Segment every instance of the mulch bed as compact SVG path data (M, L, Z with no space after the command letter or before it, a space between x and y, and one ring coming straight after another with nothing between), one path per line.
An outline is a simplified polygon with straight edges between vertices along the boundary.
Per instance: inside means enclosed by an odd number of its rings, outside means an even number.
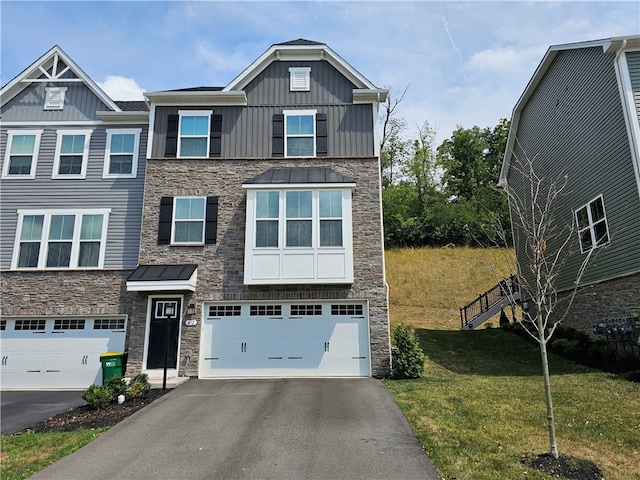
M541 454L539 455L529 454L522 457L520 461L525 466L542 471L556 478L562 478L568 480L599 480L603 478L603 474L600 468L594 463L588 460L560 454L558 459L553 458L550 454Z
M24 430L37 433L56 432L65 432L74 430L80 428L90 429L95 428L110 427L115 425L169 391L170 390L152 389L145 398L137 399L128 399L123 403L119 405L114 403L104 409L99 410L88 404L75 408L47 419Z

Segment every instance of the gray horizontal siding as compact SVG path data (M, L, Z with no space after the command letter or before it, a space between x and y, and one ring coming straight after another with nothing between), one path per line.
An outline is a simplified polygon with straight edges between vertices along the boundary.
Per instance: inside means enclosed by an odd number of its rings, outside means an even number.
M348 104L352 103L354 85L326 61L295 62L287 61L277 61L272 63L244 88L249 105L268 105L291 106ZM310 67L310 90L306 92L291 92L289 67Z
M518 129L516 154L522 157L534 158L536 172L547 180L557 179L566 174L568 179L567 191L558 204L556 218L559 223L573 222L573 211L602 193L612 242L606 248L598 249L583 279L583 283L598 281L640 271L640 199L634 172L627 130L613 64L613 55L605 55L600 48L560 51L551 66L522 111ZM580 254L576 233L573 253L568 260L559 284L566 289L571 285L578 267L585 256ZM508 181L512 188L521 189L526 188L513 167L509 173ZM523 244L517 239L518 258L524 263ZM560 238L546 239L551 249Z
M222 158L263 158L272 156L272 121L273 115L291 107L273 106L249 106L247 107L219 107L214 109L214 114L222 114ZM328 156L342 157L365 156L374 156L373 111L371 105L342 105L328 106L327 105L306 105L300 108L316 109L320 113L327 113L328 139ZM155 118L152 158L164 157L167 122L168 115L178 113L179 107L157 107ZM194 109L192 106L184 109ZM201 108L206 110L211 108Z
M143 125L134 126L126 125L121 128L142 128L140 142L137 177L132 179L102 179L106 139L106 128L120 128L116 125L94 127L92 134L87 169L86 179L51 179L56 141L56 127L45 128L41 138L35 179L15 179L5 178L1 180L0 204L0 269L8 269L11 265L11 259L15 240L18 209L61 208L77 209L86 208L111 208L107 238L105 268L134 268L137 264L139 246L146 160L147 126ZM7 138L7 131L3 127L0 131L0 159L4 162Z
M45 94L46 83L35 83L31 84L2 107L2 121L6 123L19 121L40 122L87 121L93 121L98 119L95 111L104 111L110 109L83 83L70 82L59 85L67 87L64 110L44 110Z
M640 122L640 50L635 52L630 52L626 53L626 58L633 92L638 119Z

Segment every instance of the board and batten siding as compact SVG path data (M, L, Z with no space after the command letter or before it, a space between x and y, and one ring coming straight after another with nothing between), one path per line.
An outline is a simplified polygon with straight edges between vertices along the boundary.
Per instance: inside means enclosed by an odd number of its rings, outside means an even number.
M341 105L353 103L353 89L357 87L326 61L275 61L266 68L244 88L247 96L248 105L264 105L293 106L300 107L308 105ZM288 70L292 67L310 67L310 91L290 91L290 74Z
M640 51L634 51L625 53L633 93L638 120L640 123Z
M67 89L65 96L65 105L63 110L44 110L46 83L34 83L11 99L2 108L2 123L21 122L57 122L80 121L96 121L100 119L96 116L96 111L104 111L111 110L82 82L68 82L63 84Z
M144 182L146 163L145 159L148 125L73 126L69 124L39 127L35 123L28 127L3 127L0 131L0 161L4 162L7 140L7 130L43 128L41 139L35 179L1 178L0 207L0 270L10 269L18 218L17 209L66 209L111 208L109 219L104 267L110 269L133 268L137 266L140 237ZM51 179L52 174L57 136L56 129L92 129L86 179ZM137 174L136 178L102 179L105 158L106 129L141 128Z
M250 106L246 107L213 107L214 115L222 115L221 158L267 158L272 156L272 127L273 115L283 111L283 107ZM318 113L326 113L328 130L328 157L368 157L374 155L373 147L374 141L372 105L361 105L342 105L329 107L322 105L305 106L304 108L316 109ZM168 120L168 115L178 113L179 107L156 107L153 143L151 158L165 158L165 145ZM189 106L189 110L203 109L208 111L212 108L200 107L196 108Z
M558 206L556 219L561 222L574 222L574 211L598 196L603 196L611 240L611 244L597 250L581 282L590 283L609 279L640 271L640 199L634 172L628 134L614 68L614 54L604 54L601 47L560 51L522 110L518 127L515 154L521 158L534 158L536 173L548 180L558 179L566 174L568 181L567 191ZM573 252L565 266L559 284L559 288L570 288L585 254L581 254L576 233L574 233ZM508 178L509 187L522 191L526 186L519 179L512 160ZM521 237L515 230L517 254L524 272L528 270ZM547 239L548 248L554 248L554 239Z

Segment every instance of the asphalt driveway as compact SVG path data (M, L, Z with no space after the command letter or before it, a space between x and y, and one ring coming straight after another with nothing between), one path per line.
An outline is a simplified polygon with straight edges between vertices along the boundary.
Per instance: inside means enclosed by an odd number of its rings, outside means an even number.
M270 379L266 380L192 380L170 392L111 429L86 446L35 475L31 479L141 479L319 479L414 479L435 480L440 478L431 462L424 452L394 400L380 380L371 379Z
M82 391L0 391L1 406L0 411L1 416L0 425L1 434L10 434L22 430L50 417L87 403L81 397Z

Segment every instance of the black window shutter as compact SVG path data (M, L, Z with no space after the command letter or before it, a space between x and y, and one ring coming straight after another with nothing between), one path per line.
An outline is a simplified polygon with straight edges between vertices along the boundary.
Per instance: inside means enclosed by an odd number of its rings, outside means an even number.
M328 148L327 135L328 131L327 124L327 113L316 113L316 156L328 156Z
M210 146L209 157L221 157L221 145L222 123L222 115L212 115L211 121L210 136Z
M207 197L206 204L206 211L205 234L205 244L215 244L217 240L217 227L218 205L218 197Z
M284 157L284 114L274 114L272 123L273 123L272 150L272 157Z
M170 158L176 157L177 155L178 131L179 115L175 114L169 114L168 117L166 137L165 144L165 157Z
M171 240L172 215L173 203L173 197L162 197L160 201L160 209L158 231L158 244L163 245L170 244Z

